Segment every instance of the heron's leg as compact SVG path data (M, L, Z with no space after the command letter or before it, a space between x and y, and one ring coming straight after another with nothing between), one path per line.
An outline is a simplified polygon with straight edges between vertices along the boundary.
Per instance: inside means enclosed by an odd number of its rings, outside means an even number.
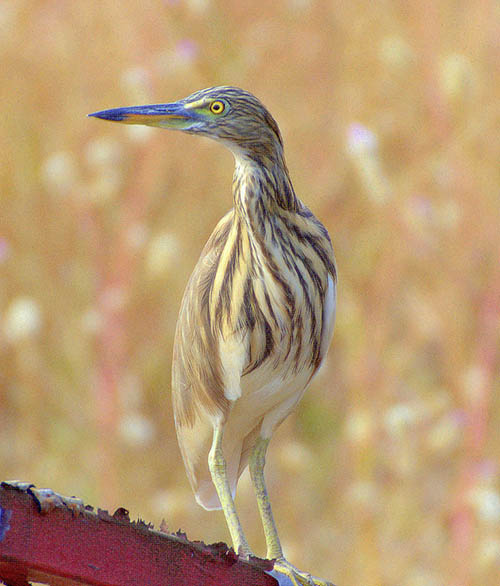
M222 449L222 442L223 432L221 424L217 424L214 428L214 432L212 446L209 453L208 462L212 480L215 486L225 517L226 521L232 540L234 550L240 555L247 556L252 553L244 534L235 506L226 472L226 464Z
M290 578L290 582L295 586L334 586L330 582L314 577L307 573L299 570L285 559L274 519L264 477L265 458L270 439L259 437L256 442L252 450L249 461L249 468L256 495L259 510L263 525L267 548L267 559L276 559L272 574L284 574Z
M267 448L270 440L259 436L252 450L249 460L249 469L257 500L259 510L262 521L266 542L268 559L276 559L283 558L283 553L276 526L273 515L264 477L264 468Z

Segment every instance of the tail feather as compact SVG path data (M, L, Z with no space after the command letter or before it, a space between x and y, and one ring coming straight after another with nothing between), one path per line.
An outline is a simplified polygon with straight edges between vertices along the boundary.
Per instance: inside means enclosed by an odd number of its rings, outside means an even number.
M213 426L210 421L198 419L194 427L178 426L177 431L179 443L189 481L198 503L207 510L221 509L221 505L212 479L208 464L208 455L211 448L213 436ZM244 468L240 470L240 464L242 449L242 441L238 434L226 433L223 440L223 451L226 463L226 471L231 491L234 499L238 479Z

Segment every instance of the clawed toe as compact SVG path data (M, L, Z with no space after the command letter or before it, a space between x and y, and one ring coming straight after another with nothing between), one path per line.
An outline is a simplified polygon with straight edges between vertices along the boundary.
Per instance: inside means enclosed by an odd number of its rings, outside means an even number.
M309 573L300 571L285 559L277 559L271 574L278 579L282 576L286 576L288 579L286 582L280 581L280 586L334 586L331 582L311 576Z

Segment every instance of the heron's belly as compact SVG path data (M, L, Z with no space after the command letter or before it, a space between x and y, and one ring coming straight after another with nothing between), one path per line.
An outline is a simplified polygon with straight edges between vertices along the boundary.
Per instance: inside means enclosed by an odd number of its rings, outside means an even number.
M312 370L304 369L298 373L290 369L275 369L271 360L262 366L241 378L241 396L234 404L229 418L233 427L237 427L242 436L244 436L262 422L264 435L270 435L272 431L294 408L302 396L310 381Z

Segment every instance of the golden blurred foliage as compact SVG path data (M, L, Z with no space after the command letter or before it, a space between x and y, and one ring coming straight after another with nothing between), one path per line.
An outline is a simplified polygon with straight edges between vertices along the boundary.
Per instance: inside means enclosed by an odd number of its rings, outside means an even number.
M63 0L4 0L0 5L0 105L0 461L3 478L20 478L110 509L125 505L134 514L208 542L228 539L222 514L205 512L196 505L188 487L175 438L169 394L172 341L182 291L206 239L231 202L232 157L221 146L204 139L151 129L124 127L86 118L88 112L119 106L173 101L203 87L228 83L246 88L263 100L280 124L297 193L328 226L336 250L340 279L337 327L328 361L294 415L286 421L271 444L267 470L270 492L285 549L292 562L341 586L498 586L500 573L500 11L494 0L381 2L300 0L233 2L226 0L104 0L98 3ZM263 538L248 476L241 478L237 503L256 553L264 555Z

